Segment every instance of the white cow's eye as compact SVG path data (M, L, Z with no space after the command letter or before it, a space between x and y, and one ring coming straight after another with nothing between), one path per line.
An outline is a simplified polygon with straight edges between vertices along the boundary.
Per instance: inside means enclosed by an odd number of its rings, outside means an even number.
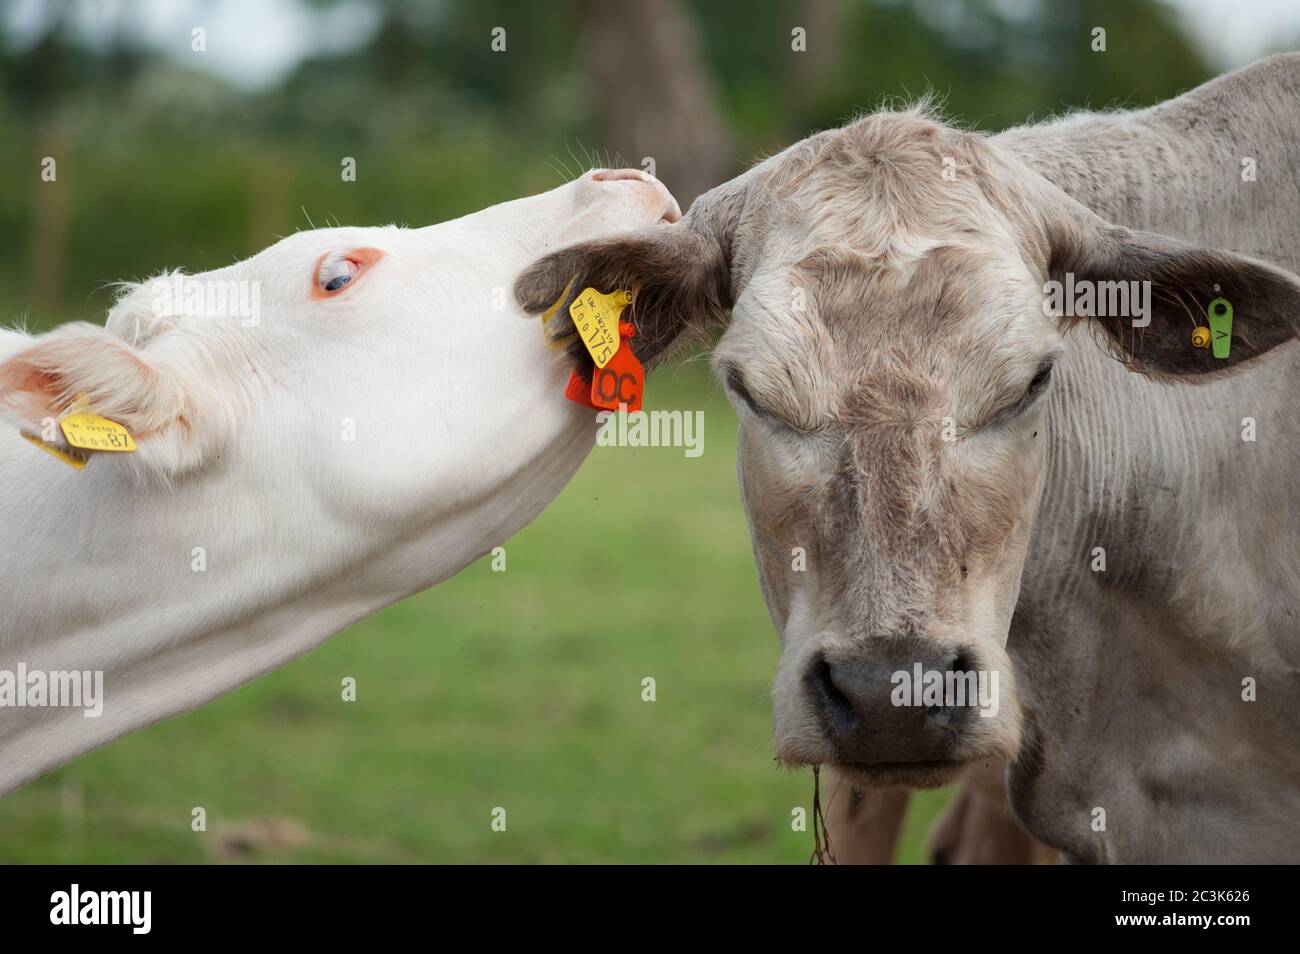
M318 280L319 287L326 292L336 292L351 282L359 270L357 263L344 256L327 258L322 264L319 271Z

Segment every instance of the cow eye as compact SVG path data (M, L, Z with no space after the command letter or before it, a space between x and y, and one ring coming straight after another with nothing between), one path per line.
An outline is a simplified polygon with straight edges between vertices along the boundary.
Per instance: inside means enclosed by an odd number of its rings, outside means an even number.
M1053 368L1053 362L1045 361L1038 369L1028 385L1022 397L1016 403L997 415L994 419L1013 417L1027 411L1047 389L1050 384Z
M742 372L737 368L729 367L724 375L726 388L734 399L744 405L752 413L771 427L784 432L802 434L809 433L809 429L794 424L773 412L759 405L746 385Z
M1026 405L1044 391L1050 383L1053 367L1051 361L1041 365L1029 385L1021 404Z
M321 264L317 278L318 285L321 290L329 293L336 292L348 285L356 276L359 270L358 264L346 256L329 256Z
M735 368L729 368L725 377L727 387L737 399L741 401L752 412L760 417L767 416L757 404L746 386L741 372Z

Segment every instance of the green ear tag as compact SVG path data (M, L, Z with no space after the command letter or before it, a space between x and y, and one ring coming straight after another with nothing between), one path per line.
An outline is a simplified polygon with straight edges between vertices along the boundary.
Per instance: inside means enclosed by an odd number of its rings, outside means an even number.
M1233 313L1231 304L1225 298L1216 298L1210 302L1208 310L1209 322L1212 334L1212 353L1216 359L1225 359L1229 357Z

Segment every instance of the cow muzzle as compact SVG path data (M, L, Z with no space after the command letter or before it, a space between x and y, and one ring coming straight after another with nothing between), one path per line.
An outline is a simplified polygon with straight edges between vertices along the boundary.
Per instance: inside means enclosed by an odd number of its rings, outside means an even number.
M908 636L871 638L848 645L833 644L811 654L796 685L787 687L799 694L801 739L785 753L778 735L778 754L787 762L832 764L844 774L864 784L932 787L949 782L971 761L1011 756L1019 733L1018 708L1006 658L990 666L975 647L945 646Z

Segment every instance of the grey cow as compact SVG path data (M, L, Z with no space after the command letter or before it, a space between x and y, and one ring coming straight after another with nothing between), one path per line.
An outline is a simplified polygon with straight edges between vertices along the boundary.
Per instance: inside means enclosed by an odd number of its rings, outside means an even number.
M556 251L524 272L515 290L527 310L541 312L573 285L635 288L638 355L652 361L690 329L722 325L712 361L740 414L739 476L764 594L784 647L773 690L776 755L789 764L827 764L859 788L944 785L969 768L1007 763L1006 788L1016 817L1035 835L1079 862L1294 861L1300 854L1300 440L1300 345L1300 54L1271 57L1149 110L1079 115L987 136L950 127L920 108L879 112L804 140L700 198L678 225ZM916 706L907 679L936 674L949 691ZM955 673L981 674L977 705L950 697ZM1217 298L1233 309L1227 357L1217 356L1226 336L1205 312Z

